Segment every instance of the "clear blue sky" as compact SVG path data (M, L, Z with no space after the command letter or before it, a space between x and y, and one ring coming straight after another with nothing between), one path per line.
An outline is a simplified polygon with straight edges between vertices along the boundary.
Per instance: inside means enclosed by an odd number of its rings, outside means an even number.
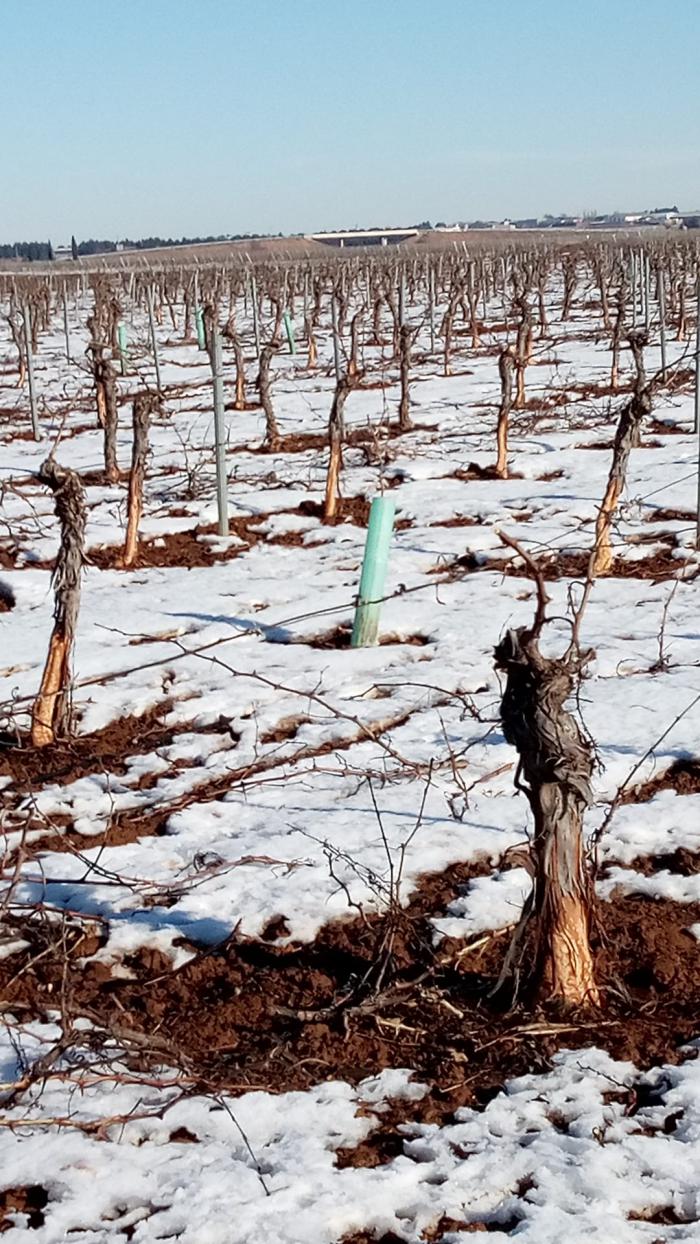
M700 207L700 2L694 0L353 0L34 0L0 0L2 143L0 150L0 241L104 237L311 230L347 226L653 206L669 198L683 208Z

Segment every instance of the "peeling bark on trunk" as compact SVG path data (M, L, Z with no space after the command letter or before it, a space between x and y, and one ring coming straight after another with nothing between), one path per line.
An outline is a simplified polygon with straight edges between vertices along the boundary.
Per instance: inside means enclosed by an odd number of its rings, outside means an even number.
M146 461L148 452L148 437L150 417L159 404L155 394L137 394L134 400L132 417L133 421L132 463L129 481L128 502L128 517L123 559L124 567L130 567L136 562L139 535L138 531L142 509Z
M185 293L184 298L184 310L183 341L189 341L192 336L193 295L188 287Z
M410 391L409 382L411 347L414 337L413 331L409 326L404 324L399 331L400 371L400 384L401 392L399 408L399 428L402 433L408 431L413 427L410 415Z
M470 263L468 268L467 285L467 295L470 313L470 327L472 342L472 348L477 349L480 345L480 338L478 316L478 305L479 287L475 284L474 273L474 264Z
M234 409L238 411L246 410L245 387L245 364L242 346L236 331L234 317L230 316L222 335L231 343L234 355L236 374Z
M517 992L526 952L530 963L527 984L537 997L555 1000L568 1007L596 1006L600 1003L589 940L594 904L593 882L584 862L582 828L584 812L591 802L592 749L565 704L579 682L582 667L591 656L572 651L563 658L545 658L539 650L537 621L533 627L509 631L495 650L496 667L507 675L501 706L501 719L505 738L518 752L519 762L516 786L526 794L534 817L533 858L533 890L511 944L503 975L512 979Z
M50 745L57 735L67 737L71 734L71 708L70 695L72 650L79 609L81 573L84 559L84 541L86 514L84 490L78 474L60 465L50 456L42 465L38 474L39 480L53 491L55 499L55 509L61 525L61 543L52 578L54 590L54 624L39 692L33 706L31 736L33 745L39 747Z
M648 337L645 331L628 335L628 339L636 370L634 392L639 397L646 387L646 374L644 358L644 348L648 343ZM633 436L633 447L638 447L641 442L641 418L636 424Z
M23 338L23 332L21 324L16 316L14 307L11 306L10 314L6 317L17 353L17 361L18 379L16 385L17 388L21 388L25 385L27 371L26 356L25 348Z
M341 376L337 383L328 423L329 461L326 482L324 506L324 520L327 521L335 516L337 509L337 502L340 494L339 485L340 472L342 465L342 447L345 429L344 424L344 408L349 393L356 386L359 377Z
M268 344L261 349L258 380L258 387L261 404L265 415L266 425L266 432L264 446L269 452L274 452L278 449L281 439L278 425L272 403L270 380L270 367L272 358L275 352L274 344Z
M617 391L619 384L619 366L620 350L625 321L625 314L627 295L627 285L623 277L618 296L618 309L611 342L612 355L610 384L613 391Z
M499 372L501 384L501 400L499 410L497 426L497 451L496 474L503 479L508 478L507 452L508 448L508 423L512 405L513 381L513 373L515 358L512 346L508 346L501 351L499 358Z
M103 444L106 480L114 483L119 477L116 454L117 421L116 374L111 362L105 357L104 318L96 310L95 314L88 318L87 324L91 337L88 353L91 357L98 426L103 429ZM104 311L104 304L99 305Z
M444 362L443 373L446 378L452 375L451 360L452 337L454 317L457 303L454 294L450 299L444 315L441 327L441 333L444 339Z
M359 310L353 317L351 323L351 336L350 355L348 367L348 375L355 376L358 372L358 360L359 330L364 314L363 310Z
M281 345L281 336L283 315L284 307L281 299L277 299L274 304L275 308L275 317L272 335L272 341L275 346Z
M117 451L118 413L116 390L116 374L110 360L102 358L95 361L94 367L95 383L99 410L101 405L103 416L103 440L105 475L108 482L113 483L118 481L119 475Z
M314 326L313 319L307 317L305 324L305 329L308 345L307 368L309 371L317 366L317 345L314 333Z
M381 345L381 321L383 297L381 293L377 292L374 299L372 317L373 326L370 340L372 345L378 346Z
M678 308L676 341L683 341L687 336L686 301L686 296L685 277L683 272L678 282Z
M577 267L575 258L571 256L567 256L564 261L563 268L564 294L562 309L562 320L564 321L569 319L571 313L577 281Z
M548 273L545 273L538 283L538 313L540 328L539 335L541 339L547 336L549 328L546 306L546 282Z
M392 318L392 358L396 358L399 353L400 329L399 312L397 303L392 290L388 288L385 292L385 301L390 311Z
M610 277L609 264L606 258L602 255L594 261L593 268L600 295L603 326L604 332L610 332L612 327L610 317L609 294L609 283Z
M532 313L524 294L518 301L521 317L518 326L515 353L515 365L517 385L516 390L515 409L522 410L525 404L525 372L532 353Z
M612 462L605 494L596 521L595 543L591 561L591 575L598 576L609 573L613 562L610 534L615 511L626 481L626 476L631 450L639 444L641 423L645 415L650 414L652 409L651 391L646 382L643 358L643 346L646 339L643 333L630 334L629 340L637 366L637 374L635 392L629 401L622 407L614 441Z

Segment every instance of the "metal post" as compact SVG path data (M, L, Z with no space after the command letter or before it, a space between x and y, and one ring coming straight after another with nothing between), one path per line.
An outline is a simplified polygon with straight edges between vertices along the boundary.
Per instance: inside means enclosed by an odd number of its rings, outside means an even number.
M199 284L198 273L195 271L193 279L193 305L195 317L195 325L196 323L196 313L200 305Z
M64 284L62 294L63 314L63 318L65 345L66 360L71 363L71 355L68 310L66 288Z
M338 317L336 300L334 294L331 299L332 332L333 338L334 364L336 381L340 380L342 372L339 335L338 330Z
M430 349L432 355L435 351L435 288L434 271L431 266L428 275L429 322L430 338Z
M291 355L296 355L297 352L296 347L294 329L293 323L289 312L285 311L283 315L283 321L286 335Z
M399 279L398 302L399 329L405 326L406 285L405 270L402 268Z
M41 441L41 434L38 419L35 387L33 363L31 314L28 304L24 303L22 307L24 330L28 386L31 418L33 434L35 441Z
M696 275L696 322L695 345L695 374L694 397L694 421L693 430L698 440L698 463L696 513L696 538L695 543L696 549L700 549L700 267Z
M394 521L395 505L393 498L381 495L372 501L357 604L350 647L372 646L377 642L382 599L386 578L389 550Z
M651 318L650 262L648 254L644 254L644 275L644 313L645 329L648 334L650 330Z
M631 277L630 281L631 293L631 311L632 329L636 328L637 320L637 264L634 250L631 255Z
M254 338L255 344L256 357L260 357L260 342L259 319L257 284L254 274L251 278L252 309Z
M226 443L225 439L222 352L220 332L217 324L212 323L209 349L213 380L215 451L217 494L218 534L223 537L229 534L227 483L226 470Z
M693 430L696 435L700 434L700 270L699 268L696 279L697 286L696 295L696 324L695 347L695 379L694 402L694 421Z
M147 303L151 340L155 368L156 380L157 393L162 394L161 378L157 344L153 300L153 290L151 286L147 286Z
M120 322L117 327L118 350L120 363L120 370L122 375L126 374L128 358L127 357L127 339L126 326Z
M665 277L663 269L660 265L657 269L657 295L660 324L661 373L661 379L665 382L667 367L666 330Z
M195 324L198 347L201 351L206 348L206 344L203 311L200 305L195 305Z

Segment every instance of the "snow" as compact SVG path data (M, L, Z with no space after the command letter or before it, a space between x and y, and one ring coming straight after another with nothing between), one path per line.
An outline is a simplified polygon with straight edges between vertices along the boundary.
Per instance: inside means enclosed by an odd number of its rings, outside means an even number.
M230 515L253 518L249 539L198 533L198 541L221 560L207 567L85 571L75 659L75 703L81 736L158 707L173 739L154 750L145 737L115 773L104 764L72 780L1 785L3 844L9 855L0 903L8 896L16 848L31 846L11 895L11 911L33 903L105 923L109 936L97 955L119 977L139 949L160 949L177 968L236 929L252 938L282 914L288 930L279 942L310 942L327 922L386 905L397 860L402 859L400 899L406 903L423 876L469 860L486 868L433 923L435 935L473 941L514 924L530 887L527 869L508 860L528 843L530 809L513 785L515 756L500 732L493 648L505 630L532 620L535 590L524 574L508 575L499 530L517 537L530 552L588 552L610 461L611 418L609 398L581 397L576 384L607 381L611 357L587 320L578 319L541 346L550 362L528 369L528 394L543 404L512 418L509 480L459 479L454 471L493 465L498 375L494 352L468 350L468 367L445 379L435 357L416 363L412 395L413 433L389 440L385 426L399 399L396 371L378 349L366 348L366 366L383 372L387 388L352 392L345 411L349 428L379 425L374 452L348 447L342 477L344 495L371 497L390 485L403 526L394 533L381 631L391 642L366 651L315 647L311 641L352 619L366 532L348 521L331 527L297 510L324 497L325 450L261 455L261 412L226 411ZM75 1237L89 1244L178 1239L188 1244L333 1244L354 1231L391 1232L415 1244L445 1215L464 1226L443 1235L447 1244L471 1238L470 1224L486 1224L495 1244L514 1235L533 1244L699 1240L700 1068L691 1050L679 1065L640 1071L594 1048L559 1053L549 1072L512 1081L482 1109L462 1110L450 1125L403 1124L404 1154L377 1168L337 1167L336 1150L358 1145L377 1124L386 1103L423 1094L407 1069L393 1069L358 1084L324 1081L305 1093L205 1095L166 1067L152 1083L116 1048L65 1053L41 1083L9 1098L12 1083L61 1036L59 1028L2 1012L0 1043L0 1190L42 1182L50 1195L43 1225L32 1228L18 1211L4 1239L51 1244ZM700 751L700 566L693 520L658 518L659 510L695 511L697 450L690 392L661 392L655 397L656 448L635 450L614 534L614 553L631 563L662 549L674 558L675 577L657 581L632 576L598 581L586 611L583 642L594 650L579 704L600 761L586 830L595 832L622 782L641 783ZM1 616L0 700L24 725L44 661L53 610L49 567L58 541L52 502L31 476L58 438L58 459L83 472L100 470L101 447L87 374L65 365L60 327L42 334L35 367L44 436L40 445L14 435L27 420L26 394L13 388L6 325L0 320L2 544L18 556L2 574L17 596L16 609ZM163 326L158 330L167 412L154 421L141 537L158 539L215 523L210 373L204 356ZM646 876L634 866L643 857L700 850L699 797L663 790L647 802L616 806L599 844L602 897L616 890L684 903L700 902L700 879L664 868ZM321 336L322 369L307 375L301 359L274 358L273 393L282 433L324 432L332 395L330 339ZM90 483L87 549L120 546L124 535L125 489ZM567 646L570 582L550 582L549 652ZM640 1077L659 1088L658 1103L626 1114L625 1093ZM85 349L87 299L70 315L75 357ZM69 823L74 851L42 849L42 838ZM119 458L126 468L131 440L127 406L120 409ZM21 962L22 938L2 934L0 955ZM121 1117L102 1134L71 1125ZM134 831L112 844L108 832L117 820ZM670 1206L677 1220L669 1227L648 1220ZM131 335L146 341L142 312L135 311ZM125 398L138 386L134 374L118 382ZM669 361L681 358L686 344L669 342ZM163 816L165 833L150 832L150 815ZM415 353L430 352L423 322ZM453 567L468 552L478 569ZM445 526L458 514L471 525ZM179 1128L196 1139L172 1141ZM562 405L545 404L567 388Z
M654 1068L644 1074L594 1048L557 1054L550 1073L514 1079L481 1110L460 1109L451 1125L405 1124L404 1153L381 1167L337 1167L336 1150L353 1148L379 1124L388 1101L418 1100L426 1090L405 1069L392 1069L352 1087L332 1080L303 1093L189 1094L177 1074L165 1068L143 1080L129 1071L114 1048L88 1055L80 1046L61 1057L44 1079L2 1112L0 1191L26 1183L29 1163L49 1195L44 1223L31 1232L38 1244L58 1244L74 1234L88 1244L112 1244L129 1228L138 1242L177 1238L185 1244L249 1244L250 1239L298 1244L331 1244L354 1231L391 1232L414 1244L445 1214L465 1227L446 1238L456 1244L475 1223L505 1242L517 1222L517 1238L534 1241L606 1239L624 1244L660 1238L643 1219L671 1207L679 1224L666 1239L696 1241L698 1210L696 1147L700 1139L700 1066L692 1054L677 1066ZM61 1030L54 1024L33 1024L6 1030L0 1048L0 1076L5 1094L34 1060L51 1049ZM26 1217L18 1211L5 1235L9 1244L27 1239ZM629 1112L630 1088L643 1084L651 1105ZM100 1133L89 1130L96 1121L104 1121ZM59 1131L48 1120L65 1118Z

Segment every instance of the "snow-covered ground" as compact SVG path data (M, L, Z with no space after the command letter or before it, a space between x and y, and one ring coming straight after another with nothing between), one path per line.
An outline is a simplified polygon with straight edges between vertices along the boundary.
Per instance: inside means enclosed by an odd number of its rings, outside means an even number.
M253 938L283 916L280 944L311 941L327 922L382 906L401 859L400 898L407 902L420 877L464 861L488 860L493 867L433 921L436 937L470 938L514 923L529 885L526 869L507 867L506 852L528 842L528 804L514 789L515 755L500 733L493 649L505 629L532 620L535 588L498 536L505 531L536 556L587 553L608 472L616 400L580 391L609 379L610 353L595 311L559 323L555 288L550 339L538 340L527 376L528 409L511 417L510 480L463 477L494 463L500 336L485 334L479 351L459 336L450 377L430 355L423 305L408 307L418 331L411 395L414 432L388 436L400 390L389 347L364 347L366 376L386 386L353 391L345 408L348 428L376 427L375 442L346 449L342 494L369 499L390 487L397 513L378 648L324 647L323 636L351 623L366 532L351 521L327 526L308 509L324 497L325 449L259 453L264 430L261 410L226 411L229 516L250 521L223 541L197 529L216 523L210 369L205 356L164 323L159 331L164 410L153 424L142 536L149 541L188 531L217 559L210 565L99 569L97 550L123 543L126 485L88 484L87 566L76 646L74 701L82 737L155 709L168 740L154 749L138 737L114 772L98 758L71 778L0 778L6 863L3 885L11 913L33 906L107 927L97 956L124 975L124 956L157 947L177 966L236 931ZM336 1168L334 1150L358 1144L377 1121L364 1106L421 1093L406 1068L358 1085L327 1081L305 1094L184 1097L177 1071L130 1078L120 1051L52 1063L45 1080L13 1098L12 1085L59 1035L55 1025L8 1014L0 1086L11 1102L0 1121L0 1190L41 1183L50 1197L30 1235L39 1244L74 1238L87 1241L179 1239L191 1244L331 1244L359 1230L454 1243L480 1223L499 1240L699 1240L700 1074L693 1060L647 1073L659 1100L630 1116L609 1091L627 1087L639 1074L595 1049L561 1053L550 1073L514 1081L482 1110L462 1110L451 1125L407 1124L405 1154L375 1169ZM600 827L616 792L634 771L634 786L700 751L700 557L694 549L698 454L688 385L655 394L654 427L633 454L613 550L625 563L666 554L664 571L603 578L595 586L585 616L583 642L594 650L579 706L600 758L588 831ZM28 424L26 393L14 387L14 352L0 320L1 545L16 606L1 616L0 698L11 721L23 726L40 678L51 627L50 565L59 536L51 499L31 476L53 445L59 460L83 473L100 471L101 447L87 372L65 362L60 315L41 337L35 367L44 440L19 439ZM640 858L699 848L698 797L663 789L650 800L617 806L603 829L601 889L699 903L699 876L637 870ZM309 373L303 352L274 360L273 397L283 435L324 432L334 388L328 325L319 342L322 367ZM552 653L569 642L571 579L549 582ZM127 316L139 376L153 376L142 311ZM120 463L129 463L131 374L120 381ZM74 359L84 357L88 300L70 310ZM253 401L252 327L238 308ZM7 933L0 952L21 964L23 940ZM643 1220L669 1206L676 1215L671 1226ZM7 1244L31 1231L19 1210ZM670 363L683 359L688 345L668 343ZM647 349L648 372L659 366L658 345ZM681 1108L683 1121L667 1132L663 1120ZM226 353L227 398L232 397L232 361ZM119 1116L102 1131L81 1124ZM443 1216L455 1224L430 1235Z

